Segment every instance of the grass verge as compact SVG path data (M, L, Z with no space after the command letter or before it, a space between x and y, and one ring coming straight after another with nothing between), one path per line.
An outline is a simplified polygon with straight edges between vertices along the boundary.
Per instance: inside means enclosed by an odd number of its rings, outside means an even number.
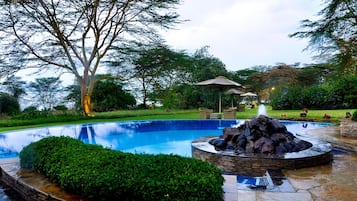
M156 120L179 119L199 119L199 111L195 109L189 110L168 110L157 108L153 110L123 110L108 112L96 113L94 118L90 118L79 115L67 115L62 117L55 115L44 118L35 118L22 120L14 119L6 119L0 120L0 132L6 131L40 127L61 125L68 124L80 124L85 123L108 122L120 121L137 120ZM266 107L268 117L280 119L319 121L336 122L345 117L346 112L354 113L357 109L324 110L310 110L305 118L300 118L300 110L274 110L269 106ZM252 109L247 109L243 112L237 112L237 119L250 119L256 117L258 113L258 108L254 108ZM328 119L324 119L323 116L327 114L332 118Z

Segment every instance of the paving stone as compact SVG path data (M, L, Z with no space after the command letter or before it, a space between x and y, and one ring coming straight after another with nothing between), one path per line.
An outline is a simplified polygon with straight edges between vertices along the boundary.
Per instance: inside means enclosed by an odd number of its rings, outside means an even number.
M312 201L311 195L307 192L293 193L285 193L267 192L259 192L255 195L257 196L257 201Z
M254 191L248 191L242 190L238 190L238 201L256 201L256 192Z

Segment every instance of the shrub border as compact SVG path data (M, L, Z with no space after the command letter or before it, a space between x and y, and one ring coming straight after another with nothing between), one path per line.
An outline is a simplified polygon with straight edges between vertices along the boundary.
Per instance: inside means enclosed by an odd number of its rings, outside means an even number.
M30 168L37 172L43 174L52 181L59 184L65 190L86 197L92 200L110 200L114 199L137 200L222 200L223 192L222 186L224 181L221 170L212 165L194 158L188 158L175 155L165 155L133 154L116 151L104 148L98 145L92 145L86 144L76 139L68 137L48 137L42 139L27 146L20 152L20 165L24 168Z

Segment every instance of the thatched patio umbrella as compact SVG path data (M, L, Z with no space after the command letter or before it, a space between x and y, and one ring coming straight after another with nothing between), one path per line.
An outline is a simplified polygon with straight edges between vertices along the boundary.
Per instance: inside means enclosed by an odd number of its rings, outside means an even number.
M244 93L239 96L246 97L248 97L249 98L251 103L253 102L251 101L255 98L253 97L257 97L258 95L254 93L250 92L246 92L248 93Z
M245 92L242 92L242 91L235 89L230 89L226 91L225 94L228 94L232 96L232 107L234 107L233 103L234 95L239 95L239 96Z
M241 87L242 85L226 78L227 77L222 76L218 76L218 77L204 81L196 83L196 85L200 86L204 86L208 87L217 88L221 89L219 93L219 112L220 114L222 110L221 105L221 93L222 89L227 88L237 87Z
M257 95L257 94L250 92L246 92L248 93L244 93L239 96L248 97L256 97Z

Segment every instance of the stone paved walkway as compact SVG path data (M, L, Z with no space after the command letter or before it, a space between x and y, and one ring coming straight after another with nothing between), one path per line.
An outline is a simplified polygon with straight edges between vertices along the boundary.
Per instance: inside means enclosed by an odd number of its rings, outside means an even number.
M283 172L292 185L296 192L274 192L264 191L242 190L238 190L236 178L236 175L224 175L225 181L223 188L225 192L225 200L228 201L309 201L345 201L356 200L357 196L357 139L341 137L339 134L339 127L332 126L332 127L319 128L315 129L311 132L306 133L310 137L322 139L330 143L335 147L350 151L350 154L335 155L332 164L317 167L307 168L296 170L283 170Z
M238 190L236 178L238 176L234 175L223 175L225 179L225 183L223 187L223 188L225 192L225 201L280 201L310 201L313 199L308 191L304 191L291 193L281 192L258 191L248 190Z

